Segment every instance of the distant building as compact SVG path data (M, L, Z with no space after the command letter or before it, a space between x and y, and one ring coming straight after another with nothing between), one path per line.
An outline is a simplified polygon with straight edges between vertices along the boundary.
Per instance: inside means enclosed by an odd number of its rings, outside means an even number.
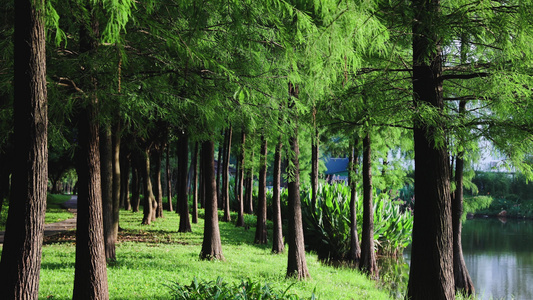
M324 173L326 181L330 183L342 181L346 183L348 182L348 168L349 158L325 158L324 162L327 169Z

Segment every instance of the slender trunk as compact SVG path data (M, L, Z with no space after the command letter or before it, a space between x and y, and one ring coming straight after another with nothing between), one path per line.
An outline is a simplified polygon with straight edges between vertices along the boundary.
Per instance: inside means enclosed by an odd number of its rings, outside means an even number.
M266 184L267 162L267 141L263 134L261 137L260 163L259 178L259 188L258 199L257 222L254 242L257 244L265 244L268 242L267 237L267 227L266 225L267 217L266 188Z
M217 199L214 166L214 141L207 141L202 143L201 157L202 171L204 178L206 199L205 200L205 214L204 233L202 247L200 254L200 259L215 260L224 260L224 257L222 253L220 233L218 222Z
M193 173L193 178L192 182L193 188L193 206L192 219L192 223L197 224L198 222L198 165L198 160L199 146L198 142L195 142L191 165L192 165Z
M152 188L152 185L150 177L150 165L149 146L145 150L143 160L143 170L142 168L143 176L144 190L143 213L143 217L142 224L146 225L150 225L153 220L155 220L155 214L154 203L156 203Z
M373 193L371 167L371 144L370 135L368 132L363 140L363 214L363 222L362 235L361 248L360 269L370 277L375 279L379 278L379 276L374 248L374 233L373 206L372 195Z
M199 179L200 177L199 188L200 188L199 193L200 206L201 208L205 208L205 200L206 194L205 185L206 187L205 180L204 171L202 167L202 159L203 159L200 154L199 159L200 157L200 168Z
M355 264L359 264L361 257L361 249L359 244L357 228L357 195L356 182L355 177L357 173L358 163L358 156L359 156L357 148L358 143L356 139L354 144L351 145L349 160L349 165L350 171L349 175L350 195L350 224L351 222L350 231L350 248L348 258L351 261Z
M120 158L121 132L121 126L120 121L113 128L113 192L113 230L114 240L117 241L118 235L119 222L120 204L121 175Z
M453 234L453 264L455 288L455 293L462 293L464 296L469 297L475 294L475 289L464 260L461 238L462 228L461 218L463 213L463 192L464 156L464 152L460 152L457 156L456 161L456 169L455 176L456 186L455 197L452 197L452 212ZM459 113L464 116L466 109L466 101L461 99L459 106Z
M223 222L231 222L230 209L229 184L229 165L231 148L232 136L232 127L230 126L226 133L227 138L225 144L224 160L223 173L223 185L222 189L224 213Z
M446 141L443 132L444 124L439 124L443 119L437 119L438 124L427 124L420 120L414 120L415 168L415 195L416 199L412 245L412 258L411 262L407 297L414 300L423 299L454 299L455 294L454 287L453 263L453 236L450 195L449 157L446 146L437 145L436 140ZM417 22L413 22L413 83L414 107L418 110L423 104L434 108L441 113L444 107L442 92L442 60L439 42L441 40L434 26L440 13L440 5L439 0L426 1L422 0L413 0L413 6Z
M313 107L313 128L314 134L312 137L312 157L311 168L312 166L311 175L311 203L313 208L316 207L316 202L318 186L318 178L319 156L319 134L316 122L316 107Z
M180 221L179 228L178 232L192 232L189 216L188 199L188 155L188 135L184 133L180 135L178 142L178 170L179 174L178 191L177 195L178 197L178 209L180 216Z
M132 188L131 204L131 208L132 212L138 212L139 210L140 203L141 183L141 164L140 159L137 155L133 155L135 156L132 156L132 183L131 190Z
M130 174L131 166L129 157L121 150L120 157L120 172L121 176L120 183L120 206L127 210L131 210L131 203L129 197L129 190L130 178L129 180Z
M296 125L294 131L291 135L289 141L291 152L290 178L288 180L288 217L289 221L288 228L288 260L286 277L295 277L298 280L310 277L307 267L305 255L305 249L303 229L301 206L300 196L299 165L298 127ZM292 97L298 97L298 89L289 83L289 92ZM294 102L289 108L294 110ZM291 101L295 101L293 98Z
M113 166L112 143L112 134L110 125L106 125L100 132L100 162L102 198L103 222L104 233L105 253L107 261L112 261L116 259L115 246L115 236L113 231L114 227L113 222Z
M216 169L216 189L217 199L218 203L217 204L218 208L222 208L222 197L220 191L221 191L220 184L220 178L222 170L222 166L221 168L222 163L223 143L222 146L219 142L218 153L218 155Z
M273 196L272 200L273 212L273 242L272 253L280 253L284 252L284 246L282 228L282 220L281 209L280 196L281 188L280 190L281 181L280 183L281 175L281 155L282 143L280 138L276 146L275 153L274 162L273 185Z
M157 203L157 207L155 211L155 218L163 217L162 185L161 174L162 159L162 155L164 150L164 144L159 141L152 152L155 159L154 169L155 183L153 187L155 202Z
M245 152L245 146L246 134L243 127L243 130L241 136L241 151L239 155L239 161L237 170L238 174L236 184L237 197L238 205L238 214L237 219L236 226L243 227L245 226L244 219L244 202L243 195L244 184L243 186L244 180L244 174Z
M88 82L83 85L90 91L88 102L82 110L78 119L79 129L79 154L77 162L79 194L78 193L77 214L76 247L75 273L73 295L73 299L109 299L108 290L102 214L102 204L99 142L98 114L97 110L98 100L96 93L97 79L89 75ZM98 25L93 15L90 21L91 29L81 26L80 33L80 52L90 53L97 48L97 42L95 38L98 34Z
M16 154L14 160L16 167L13 171L13 181L5 237L0 265L0 290L4 299L37 299L38 294L45 212L46 207L48 166L47 130L48 124L46 74L46 64L44 10L44 1L15 1L15 29L14 40L15 44L14 91L15 95L14 108L14 133Z
M253 214L253 190L254 186L253 173L253 168L254 152L252 148L251 157L251 165L249 169L247 170L246 195L244 201L244 205L245 213L249 214Z
M171 213L173 211L172 198L172 182L170 168L170 145L168 145L166 149L166 170L165 168L166 176L167 193L168 203L168 209Z

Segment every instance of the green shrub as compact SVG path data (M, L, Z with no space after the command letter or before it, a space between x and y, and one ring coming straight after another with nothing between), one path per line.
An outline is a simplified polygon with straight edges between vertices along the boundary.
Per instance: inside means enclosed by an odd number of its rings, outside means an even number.
M229 284L223 281L222 277L218 277L216 281L203 281L199 282L195 276L190 285L180 285L178 282L170 286L171 292L173 299L187 300L192 299L215 299L219 300L226 299L263 299L267 300L274 299L301 299L296 295L287 293L288 289L284 292L275 290L267 284L262 284L258 282L251 281L250 279L243 281L239 284ZM310 299L315 299L314 294Z

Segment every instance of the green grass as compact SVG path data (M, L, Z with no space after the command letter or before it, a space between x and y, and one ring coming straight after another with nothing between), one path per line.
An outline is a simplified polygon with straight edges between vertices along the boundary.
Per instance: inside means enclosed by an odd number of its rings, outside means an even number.
M235 283L249 279L263 283L267 283L276 290L284 290L288 288L290 293L296 294L303 298L310 298L313 292L321 299L389 299L387 290L377 290L377 283L369 280L358 272L350 269L328 267L319 263L316 256L308 253L307 260L308 266L312 279L299 282L285 277L287 261L287 254L273 255L270 251L271 245L261 246L252 244L255 229L236 228L232 223L220 223L223 253L226 261L200 261L199 256L203 234L203 219L199 219L200 224L193 224L193 233L177 233L179 219L177 213L165 212L165 217L157 220L150 226L141 225L142 213L134 213L122 211L120 225L124 230L120 232L119 242L117 246L117 262L107 267L110 299L170 299L170 286L176 282L189 285L195 276L198 280L215 281L219 276L229 283ZM68 240L44 246L43 251L39 299L71 299L74 277L75 245L72 240Z

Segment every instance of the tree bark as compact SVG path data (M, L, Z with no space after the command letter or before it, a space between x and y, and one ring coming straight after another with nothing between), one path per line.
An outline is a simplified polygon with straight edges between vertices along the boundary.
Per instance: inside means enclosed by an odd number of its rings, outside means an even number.
M252 148L250 163L251 165L250 167L246 169L246 190L244 200L244 210L246 214L253 214L253 189L254 185L253 176L254 176L253 172L253 168L254 152Z
M454 198L452 195L452 212L453 234L453 265L455 288L455 293L462 293L464 296L469 297L475 294L475 289L464 260L461 238L462 228L461 218L463 213L463 192L464 156L464 151L457 154L456 163L456 170L455 175L456 189ZM461 100L459 104L459 114L464 116L466 108L466 100Z
M363 141L363 221L362 235L361 248L360 269L370 277L374 279L378 279L379 275L374 248L374 231L373 208L372 193L373 195L371 164L371 141L368 131Z
M200 254L200 259L215 260L224 260L224 257L222 253L220 233L218 222L217 199L214 165L214 141L206 141L202 143L201 155L202 171L205 181L205 211L204 233L202 247Z
M359 264L361 257L361 249L359 244L357 228L357 193L355 175L356 177L358 166L358 162L359 154L357 148L358 143L357 140L351 145L349 160L349 166L350 170L349 174L350 196L350 224L351 222L350 231L350 248L348 258L351 261L355 264Z
M293 277L299 280L310 277L306 263L304 238L300 198L299 159L298 128L296 124L294 131L289 139L291 154L290 177L288 180L288 217L289 221L288 228L288 261L286 277ZM298 97L298 89L289 83L289 94L294 97ZM293 110L294 103L288 107Z
M121 176L120 183L120 206L127 210L131 210L131 204L129 194L130 175L131 165L129 157L128 158L129 154L125 154L124 151L121 151L120 156L120 172Z
M276 146L275 153L274 161L273 182L273 196L272 200L273 212L273 242L272 253L280 253L284 252L284 245L282 227L281 202L280 202L281 180L281 155L282 143L280 138Z
M224 211L223 222L231 222L230 208L229 185L229 167L231 147L232 137L232 129L231 125L226 132L224 157L223 174L222 178L223 182L222 186L223 204Z
M179 176L177 199L178 197L178 207L180 218L179 228L178 232L191 232L192 230L189 217L188 198L188 136L186 133L182 133L179 137L178 142L178 168Z
M155 202L157 203L157 207L155 211L155 218L163 217L163 208L162 193L163 195L162 186L161 175L162 157L164 149L164 143L158 141L152 151L153 156L155 160L154 169L155 183L153 187L154 196L155 198Z
M100 130L100 162L102 197L103 223L106 261L112 261L116 259L115 246L113 218L113 164L111 126L107 125Z
M96 95L97 79L89 75L85 90L90 90L88 102L81 111L78 121L79 131L79 153L77 161L78 183L79 190L77 208L76 253L73 299L109 299L108 290L102 214L102 199L99 144L98 108L98 99ZM99 31L95 16L91 16L90 29L82 25L80 32L80 52L89 53L96 50L97 46L96 37ZM90 70L90 65L85 69Z
M151 180L150 177L150 165L149 146L145 150L143 160L143 170L142 168L143 176L144 191L143 212L143 217L142 224L146 225L150 225L155 219L155 209L157 204L153 193Z
M197 224L198 222L198 160L199 146L198 142L195 142L191 165L192 165L193 173L193 178L192 182L193 188L193 206L192 219L192 223Z
M241 151L239 155L239 161L237 170L238 174L236 182L237 199L238 203L237 219L236 226L239 227L245 227L244 218L244 198L243 200L244 192L243 194L244 186L244 176L245 152L245 148L246 134L243 127L241 138Z
M0 289L4 299L37 299L38 294L45 212L46 208L48 165L47 130L48 124L46 74L45 28L44 1L20 1L15 1L15 28L14 41L15 45L14 116L15 147L17 154L14 158L16 167L13 171L12 182L12 190L0 267Z
M138 212L140 203L141 183L141 164L140 159L137 154L132 156L131 167L132 165L132 185L131 187L132 191L132 195L130 200L131 204L131 208L132 212Z
M166 149L166 170L165 168L166 178L167 193L168 203L168 211L172 212L173 211L172 198L172 181L170 169L170 145L168 145Z
M316 122L316 107L313 107L313 130L314 134L312 137L312 157L311 168L312 166L311 175L311 203L313 208L316 207L316 203L318 186L318 178L319 156L319 134Z
M261 136L260 164L259 177L258 207L257 214L257 219L255 236L254 241L257 244L267 244L268 241L267 236L267 227L266 223L267 219L267 215L266 190L267 156L267 141L263 134Z
M454 287L453 262L453 245L450 191L449 161L446 146L439 146L435 139L442 141L446 140L442 133L444 124L428 124L415 119L414 124L415 162L415 209L412 248L412 257L410 269L407 298L415 300L420 299L454 299L455 295ZM413 27L413 92L415 109L419 109L421 105L429 105L441 113L444 106L442 92L442 59L439 38L434 25L440 12L440 5L439 0L426 1L422 0L413 0L413 8L415 12Z
M218 151L218 155L216 169L216 185L217 201L218 201L217 205L219 209L222 209L222 196L220 192L221 191L220 186L220 178L222 170L222 154L224 150L224 145L219 143Z

